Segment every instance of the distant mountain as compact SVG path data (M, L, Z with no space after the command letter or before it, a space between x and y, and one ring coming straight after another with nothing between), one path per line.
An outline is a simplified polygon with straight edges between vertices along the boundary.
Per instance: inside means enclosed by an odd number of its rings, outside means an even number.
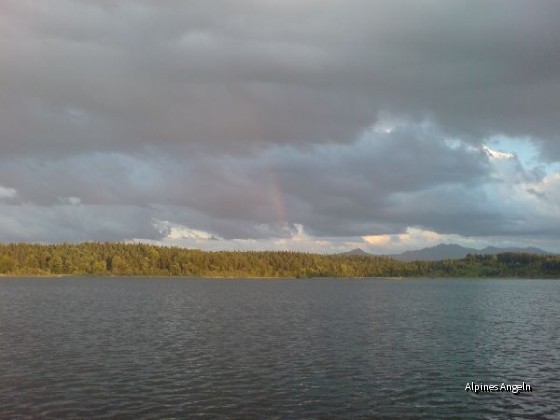
M373 254L367 252L359 248L357 248L350 251L341 253L337 255L348 256L373 256Z
M460 259L465 258L468 254L485 255L489 255L512 252L513 253L526 253L538 255L550 255L550 253L539 248L533 247L527 247L523 248L517 247L502 248L494 247L487 247L481 250L473 248L465 247L455 244L440 244L435 246L421 249L408 251L398 254L392 254L388 256L397 260L406 262L415 261L436 261L450 259ZM350 251L341 253L338 255L349 256L376 256L359 248Z
M465 257L470 253L474 254L480 252L476 249L463 247L455 244L440 244L433 247L425 248L418 250L407 251L400 254L394 254L390 256L401 261L416 261L420 260L427 261L432 261L450 259L460 259Z
M522 253L527 253L541 255L547 255L549 253L541 249L533 247L521 248L508 248L488 247L481 250L465 247L455 244L440 244L436 246L412 251L407 251L400 254L394 254L390 256L401 261L433 261L449 259L458 259L465 258L468 254L489 255L509 252Z

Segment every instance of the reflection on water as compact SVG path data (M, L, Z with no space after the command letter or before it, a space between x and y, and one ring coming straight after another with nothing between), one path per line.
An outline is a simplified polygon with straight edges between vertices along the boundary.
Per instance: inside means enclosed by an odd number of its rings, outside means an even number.
M4 279L0 283L0 417L161 417L193 415L312 417L329 415L364 416L412 415L439 416L473 414L479 416L553 416L559 411L560 321L560 281L451 280L215 280L124 278ZM534 392L515 395L510 393L476 394L464 391L466 383L530 383Z

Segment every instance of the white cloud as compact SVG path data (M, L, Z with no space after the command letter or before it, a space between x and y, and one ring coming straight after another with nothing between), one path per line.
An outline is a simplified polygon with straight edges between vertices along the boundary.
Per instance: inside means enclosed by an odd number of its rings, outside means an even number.
M205 231L190 228L180 224L159 220L154 220L153 225L164 237L163 240L177 241L178 240L222 240L223 238Z
M455 243L463 246L476 248L486 246L487 242L482 238L470 238L454 234L443 234L430 230L414 227L408 227L404 233L387 235L370 235L362 237L366 244L366 250L378 254L388 254L399 253L408 250L434 246L443 243Z
M514 159L515 156L511 153L507 152L494 150L484 145L482 149L490 159L502 160L507 159Z
M16 196L17 192L17 190L13 188L4 187L0 185L0 199L5 198L13 198Z
M156 220L153 225L164 235L160 240L134 238L127 242L143 242L157 245L170 246L177 246L187 248L193 248L211 251L229 250L252 251L258 250L314 252L329 254L347 251L365 245L361 238L335 238L315 237L306 233L302 225L297 224L294 230L290 230L289 236L278 238L248 239L226 239L217 237L211 233L189 228L172 222Z
M69 197L63 197L59 198L59 201L63 204L69 205L76 206L80 205L82 202L82 200L78 197L71 196Z

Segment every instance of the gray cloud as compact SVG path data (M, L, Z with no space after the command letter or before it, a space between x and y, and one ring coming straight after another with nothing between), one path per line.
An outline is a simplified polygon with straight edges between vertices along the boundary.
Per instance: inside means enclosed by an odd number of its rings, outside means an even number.
M240 1L152 3L143 1L118 3L53 0L46 3L3 1L2 36L6 41L1 47L3 92L0 102L3 129L2 144L4 155L33 152L66 153L113 150L131 152L153 145L170 151L197 148L231 152L246 151L276 143L350 142L383 111L419 119L430 116L447 132L476 140L495 133L536 137L552 158L558 159L558 104L560 65L558 18L560 6L556 1L541 1L536 5L521 1L424 1L402 4L386 1L342 1L264 2Z
M534 4L519 0L465 1L422 0L409 2L320 0L288 1L129 1L123 2L52 0L41 2L6 0L0 6L0 188L0 232L2 240L75 240L161 239L165 233L154 227L154 219L180 224L225 238L285 238L297 233L299 223L311 234L324 237L344 237L403 232L412 225L444 233L473 236L544 234L546 224L556 225L553 185L542 169L525 167L518 159L493 160L479 148L492 135L510 136L534 143L541 152L539 165L560 161L560 51L560 2L544 0Z
M150 239L161 239L162 235L154 228L150 212L145 209L132 206L78 206L65 203L47 207L31 205L16 206L0 204L0 230L3 241L10 242L28 241L33 242L70 242L93 241L118 241L135 237Z
M531 218L535 213L519 215L527 210L522 201L504 207L504 198L498 195L501 188L522 188L530 196L542 183L544 175L525 170L519 161L514 158L492 160L484 150L463 144L450 144L440 131L430 126L406 125L397 127L390 133L372 129L350 144L317 145L307 150L286 146L270 149L256 156L233 156L197 155L179 157L136 157L114 153L81 155L54 161L16 160L0 167L0 178L17 188L17 196L12 198L12 206L40 206L52 212L76 213L76 220L83 221L84 214L109 214L107 223L124 224L110 235L122 239L140 238L142 234L152 239L164 236L164 232L152 229L154 220L163 220L207 232L225 239L264 239L270 237L288 237L298 231L296 225L303 225L308 233L324 237L348 237L372 234L402 233L410 226L419 226L443 233L477 236L540 232ZM110 207L134 210L141 218L111 215ZM93 217L83 227L85 232L97 224L100 216ZM71 228L76 231L82 225L78 223ZM524 225L513 230L521 221Z

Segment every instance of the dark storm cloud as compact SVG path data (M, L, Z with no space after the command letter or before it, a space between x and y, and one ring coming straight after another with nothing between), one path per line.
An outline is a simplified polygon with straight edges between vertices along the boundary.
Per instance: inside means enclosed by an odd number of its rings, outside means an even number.
M502 162L488 156L479 146L492 134L523 138L541 147L543 161L560 161L560 49L560 3L553 1L395 1L337 0L139 1L3 0L0 4L0 240L71 240L160 239L169 232L158 228L158 220L183 225L225 238L284 238L296 233L300 224L312 235L341 237L404 232L410 225L464 235L525 235L542 232L542 220L554 224L550 185L544 182L545 173L527 168L514 159ZM507 203L501 184L513 191L529 191L530 201L520 194Z
M13 206L0 203L0 230L3 242L18 242L22 241L37 242L71 242L94 241L120 241L135 236L148 239L161 239L161 235L154 227L152 221L152 215L145 209L132 206L90 206L72 205L67 203L48 207L29 205Z
M283 237L296 231L296 224L304 225L309 233L319 236L354 236L402 232L410 225L422 225L443 233L488 235L501 233L508 220L498 206L491 207L492 201L478 190L488 184L504 182L493 174L489 158L483 150L461 145L450 145L438 130L431 127L413 125L397 127L390 133L371 130L349 145L318 145L306 151L289 146L271 149L256 157L199 155L179 159L161 158L135 158L126 155L106 154L83 155L51 162L15 161L0 167L0 178L17 188L17 195L9 200L48 207L77 203L81 206L96 206L97 211L113 206L136 208L153 220L166 220L195 229L209 232L225 239ZM129 237L140 237L136 221L132 218ZM516 167L520 163L512 161L511 166Z
M554 157L558 158L560 56L559 3L554 1L411 1L404 4L386 1L292 1L88 2L61 0L39 2L2 1L1 100L2 149L5 155L31 152L56 153L96 150L134 151L150 145L169 150L203 148L235 152L274 143L348 142L375 120L380 110L421 119L429 116L450 133L477 137L498 133L539 138Z
M137 157L115 153L79 155L55 160L19 159L0 166L4 204L2 208L4 237L11 238L46 240L50 231L54 240L117 239L162 239L171 232L169 226L178 225L205 232L217 238L263 240L269 238L287 238L297 233L299 224L310 234L321 237L341 237L402 233L411 225L442 233L478 236L555 234L549 229L543 232L543 227L554 225L556 203L545 206L554 196L557 180L526 169L513 157L492 160L488 151L461 143L450 143L438 129L424 125L396 126L390 134L373 128L351 144L316 145L307 150L286 146L272 148L256 156L229 156L199 155L171 157Z

